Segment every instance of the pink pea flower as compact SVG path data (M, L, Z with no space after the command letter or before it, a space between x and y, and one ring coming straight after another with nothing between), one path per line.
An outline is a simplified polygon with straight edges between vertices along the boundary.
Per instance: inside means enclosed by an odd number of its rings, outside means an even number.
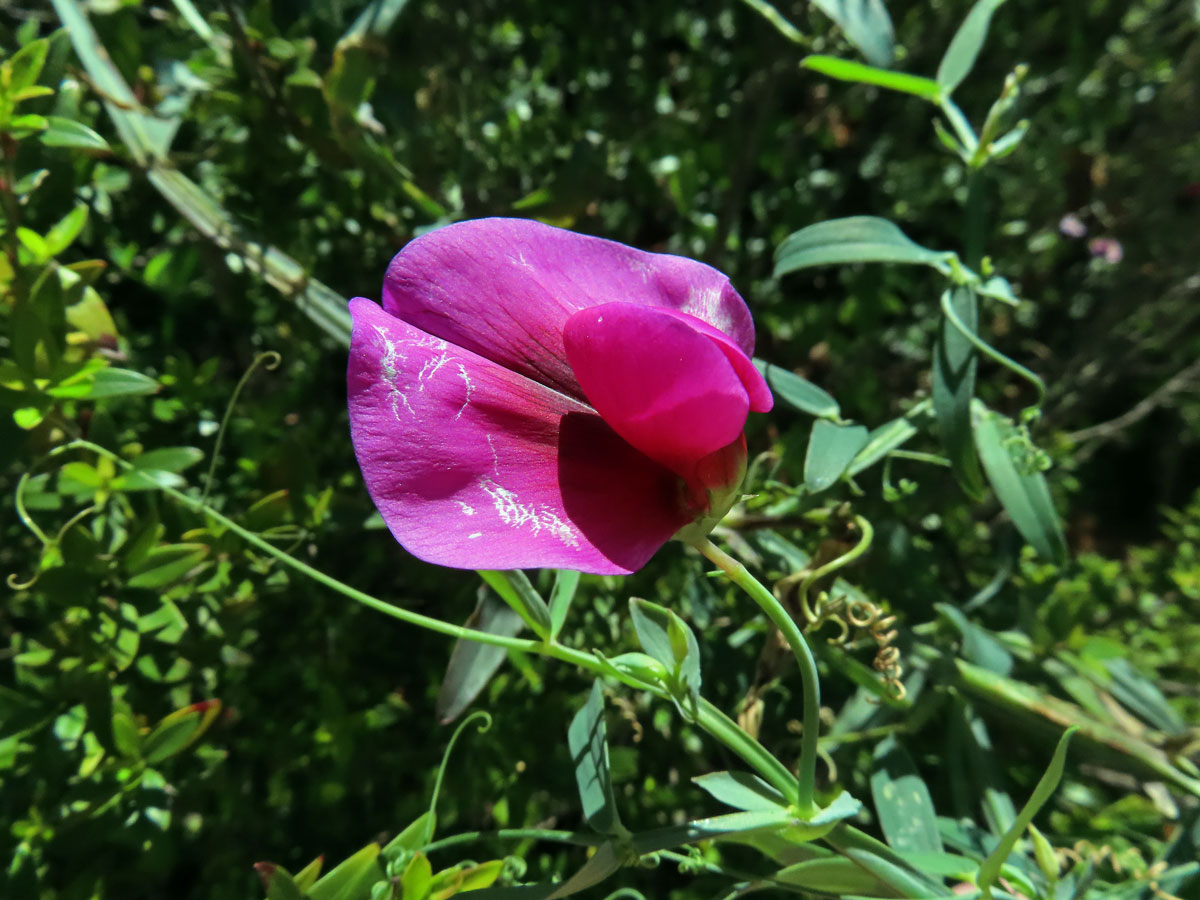
M768 387L750 360L755 337L749 311L724 274L682 257L655 254L525 220L486 219L455 224L416 238L394 258L385 277L382 307L361 297L350 301L353 329L348 375L351 436L368 491L393 535L412 554L431 563L462 568L559 567L601 574L624 574L640 568L672 536L706 532L736 501L745 469L744 425L749 411L766 412L774 402Z
M1102 258L1107 262L1114 265L1121 262L1123 258L1123 248L1120 242L1115 239L1107 237L1097 237L1089 241L1088 248L1091 255L1097 258Z

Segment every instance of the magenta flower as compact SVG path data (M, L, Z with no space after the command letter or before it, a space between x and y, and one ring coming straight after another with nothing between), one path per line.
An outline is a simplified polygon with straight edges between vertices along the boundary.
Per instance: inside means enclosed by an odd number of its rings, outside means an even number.
M431 563L464 568L560 567L607 575L632 572L682 529L723 515L736 499L745 467L744 425L749 411L769 411L773 396L750 360L755 335L747 307L724 275L694 260L655 254L525 220L485 219L445 227L412 241L394 258L385 277L382 307L359 297L349 304L354 323L348 374L349 409L353 444L368 490L393 535L409 552Z

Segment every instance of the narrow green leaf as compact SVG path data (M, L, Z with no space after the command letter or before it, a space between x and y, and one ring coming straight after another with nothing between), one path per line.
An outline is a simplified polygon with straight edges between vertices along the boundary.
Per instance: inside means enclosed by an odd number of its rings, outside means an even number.
M584 816L590 826L601 833L612 834L622 831L612 787L604 715L603 693L600 682L596 681L583 708L573 717L568 730L568 742L575 769L575 774Z
M140 757L141 738L136 725L130 715L125 710L116 710L112 717L112 733L115 747L122 756L135 759Z
M766 381L771 390L788 404L805 413L824 418L837 418L841 411L836 400L820 387L788 370L755 357L754 364Z
M692 631L675 612L657 604L637 598L631 598L629 604L633 625L640 644L646 653L662 664L694 701L698 698L701 685L700 653L697 639Z
M929 791L909 755L892 735L879 742L874 752L873 769L870 781L872 795L880 824L889 845L904 855L913 852L940 853L944 849L938 830L937 817Z
M743 811L773 811L787 808L787 800L769 784L757 776L749 773L722 771L692 778L693 783L721 802Z
M1181 771L1164 750L1095 718L1080 707L1027 683L1001 676L960 659L953 662L958 676L955 685L966 693L1004 711L1006 718L1014 719L1023 732L1033 737L1052 731L1056 733L1068 725L1079 725L1085 750L1096 759L1111 762L1115 755L1126 771L1154 780L1165 781L1196 797L1200 797L1200 779Z
M814 5L840 26L847 39L862 52L864 57L874 66L887 67L892 63L894 48L894 33L891 20L882 0L812 0Z
M897 225L885 219L869 216L855 216L826 221L805 227L786 238L776 250L774 276L778 277L806 267L864 262L888 262L929 265L941 271L948 271L946 261L952 254L927 249L910 240Z
M372 886L384 877L384 872L378 862L381 847L373 842L345 860L316 882L307 892L308 900L367 900Z
M480 576L525 622L539 637L545 638L550 634L551 620L549 607L522 570L479 570Z
M918 430L907 417L901 417L878 427L870 432L866 443L847 468L846 474L852 477L879 462L893 450L897 449L918 433Z
M1003 833L1016 818L1016 807L1006 790L1006 783L985 722L975 711L973 704L960 699L947 729L947 766L958 815L975 814L972 805L976 797L983 811L984 824L995 836ZM990 677L1002 678L989 670L978 669L972 665L972 670L986 672Z
M953 893L942 882L910 864L905 856L897 853L885 844L854 828L846 827L833 830L825 838L825 842L844 856L853 860L863 868L890 885L893 891L899 891L901 896L917 898L950 897Z
M949 96L969 73L974 65L986 37L992 15L1005 0L978 0L969 12L951 41L939 65L936 82Z
M407 826L382 849L381 853L386 860L394 859L406 853L413 853L423 848L434 831L433 813L427 811Z
M148 451L135 458L132 462L135 468L142 470L155 470L175 473L180 472L202 461L205 455L203 451L195 447L185 446L156 448Z
M1067 751L1070 740L1077 728L1073 726L1065 731L1059 741L1047 769L1036 786L1029 800L1021 810L1012 826L1006 831L995 848L980 866L976 882L986 898L991 896L991 886L999 876L1003 865L1028 826L1056 789L1063 775Z
M477 864L461 870L461 878L456 889L458 893L478 890L492 885L504 871L506 863L502 858ZM435 878L435 890L437 886L437 879Z
M270 871L269 881L267 885L266 900L305 900L303 892L289 872L285 868L266 863L259 863L254 866L261 872Z
M1108 658L1102 662L1111 679L1107 686L1111 694L1126 707L1153 727L1169 734L1179 733L1187 728L1187 724L1179 713L1169 703L1157 684L1139 671L1126 658Z
M296 261L268 243L246 233L244 228L200 187L176 169L154 168L147 173L148 179L166 200L203 235L217 245L241 258L248 270L260 276L288 299L316 326L341 346L349 346L351 322L345 301L341 294L314 278Z
M797 823L796 818L785 809L738 812L692 821L680 826L673 826L641 832L634 835L631 842L639 854L651 853L698 841L736 834L744 834L762 831L774 832Z
M51 254L48 243L44 237L31 229L24 227L18 227L15 232L19 242L33 257L35 262L43 263L50 258Z
M943 449L962 488L972 499L979 500L985 495L985 485L975 448L971 417L971 403L974 396L978 357L974 347L958 328L943 317L933 353L932 376L932 399ZM973 332L978 325L978 304L974 292L965 286L952 289L950 302L961 319Z
M1031 449L1010 419L990 410L977 401L973 406L973 426L976 445L989 481L1017 529L1043 558L1057 562L1065 561L1068 552L1065 539L1043 474L1018 463L1017 455Z
M402 900L424 900L429 890L433 876L432 866L428 858L424 853L418 852L412 857L401 878Z
M410 0L371 0L340 39L340 43L368 38L385 39Z
M145 396L159 392L160 386L156 380L135 371L110 367L95 372L91 388L84 396L88 399L102 399L131 396Z
M55 92L53 88L42 85L32 85L13 93L12 96L14 103L18 103L33 99L37 99L48 96L52 96Z
M1012 656L1000 642L983 628L973 623L956 607L943 603L937 603L934 608L957 629L962 637L962 656L972 663L1003 675L1009 675L1014 665Z
M1019 147L1030 127L1030 121L1022 120L1014 128L991 143L987 150L989 157L994 160L1002 159L1010 155Z
M46 117L36 114L23 114L11 118L4 127L4 131L18 140L38 133L44 133L49 127L49 122Z
M49 41L45 38L30 41L8 59L5 67L11 72L8 88L10 92L17 93L33 85L40 76L46 60L49 49Z
M507 657L506 648L460 639L455 643L436 703L436 715L443 724L453 721L470 705L491 679ZM510 637L517 635L525 625L522 618L506 604L497 601L489 594L483 594L475 610L465 623L466 627L482 632Z
M939 97L941 89L937 81L926 78L879 68L824 55L810 55L801 62L801 66L839 80L872 85L916 96L934 102Z
M45 240L48 254L51 258L61 253L73 243L87 221L89 206L79 203L45 234Z
M176 755L200 738L220 713L222 706L219 700L210 700L188 706L165 717L146 737L143 743L143 755L147 762L154 764Z
M557 900L588 889L602 882L621 868L623 863L623 855L619 853L611 841L600 846L592 857L574 874L548 896L547 900Z
M112 61L78 0L50 0L64 26L79 59L104 98L107 111L123 141L138 164L145 165L152 160L164 157L180 120L160 118L141 112L141 104Z
M814 493L824 490L836 483L859 452L866 445L868 438L868 429L861 425L838 425L820 418L814 423L807 450L804 467L805 488Z
M796 863L771 875L772 880L816 891L823 895L839 895L848 894L875 897L891 896L890 886L853 860L844 858L810 860Z
M564 624L579 583L581 572L566 569L556 571L554 584L549 602L550 614L550 639L555 639L560 632Z
M126 585L131 588L160 589L180 579L206 559L211 549L207 545L200 543L182 543L153 548L147 556L146 560L132 572Z

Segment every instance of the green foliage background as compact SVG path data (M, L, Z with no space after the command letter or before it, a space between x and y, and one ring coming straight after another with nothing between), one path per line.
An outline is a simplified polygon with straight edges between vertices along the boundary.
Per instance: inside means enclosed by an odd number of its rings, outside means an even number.
M41 35L51 48L38 82L54 90L19 109L88 125L64 146L9 130L4 139L8 265L0 356L0 495L31 474L29 512L51 534L92 503L99 513L69 525L49 557L6 502L0 514L0 572L16 574L0 611L6 649L0 668L0 859L9 860L5 896L230 898L260 895L252 863L270 859L295 872L320 853L333 862L398 831L424 810L448 733L433 712L451 642L389 621L287 571L219 528L83 454L58 476L44 453L81 433L133 461L154 448L192 446L169 464L218 508L341 580L403 606L461 623L477 603L478 576L419 564L396 546L373 513L347 439L343 349L302 307L327 302L306 277L347 296L376 296L388 259L421 230L462 218L517 214L708 262L726 271L756 314L760 357L801 374L837 397L844 415L874 428L926 397L941 287L927 270L863 265L772 277L772 252L788 234L819 220L865 213L893 219L919 244L962 252L966 172L938 143L921 100L827 80L797 67L805 53L854 54L826 16L806 3L777 4L807 38L791 44L748 4L709 0L682 5L507 2L220 2L189 19L190 5L130 1L0 10L0 40L8 56ZM1156 754L1193 780L1200 707L1200 393L1200 243L1200 45L1195 4L1154 0L1052 4L1012 0L999 9L983 55L955 100L980 120L1015 64L1029 64L1018 112L1032 123L1017 153L992 168L987 252L1028 304L983 307L980 332L1045 378L1050 397L1032 432L1056 463L1048 477L1074 556L1060 567L1034 557L993 499L971 503L945 469L896 461L915 489L884 495L875 469L831 492L877 524L872 554L843 575L896 616L912 704L871 704L827 657L823 686L833 725L821 790L871 796L872 753L883 736L897 734L926 781L939 814L1002 828L1041 775L1062 725L1045 698L1067 702L1125 740L1080 742L1062 789L1037 822L1052 843L1097 858L1100 877L1150 897L1146 866L1183 834L1196 834L1196 797L1144 762ZM514 654L479 698L495 725L460 742L439 801L439 833L521 826L582 827L565 733L591 684L566 667ZM672 544L631 579L585 577L565 637L577 648L634 649L626 598L645 596L676 608L700 634L708 699L732 711L753 687L767 625L694 554ZM15 300L36 272L92 261L79 269L113 318L119 341L84 335L75 352L155 379L145 393L42 403L34 428L9 413L31 407L15 363L23 338ZM609 738L623 820L636 831L715 812L689 779L733 763L663 704L621 690L610 695ZM901 70L932 74L968 4L892 1ZM812 418L781 407L751 427L751 453L775 452L779 485L800 485ZM827 526L797 521L744 535L773 580L795 571L791 545L816 554L842 543L835 516ZM196 742L144 766L130 747L173 711L216 697L223 711ZM491 842L443 860L511 856L506 876L540 882L578 866L579 853L547 844ZM88 74L54 15L83 6L136 103L119 100ZM798 687L789 668L764 693L761 740L786 761L798 754ZM661 866L628 876L649 897L717 896L725 881ZM17 224L44 235L79 203L88 211L77 237L47 259L14 244ZM984 362L978 394L1012 416L1030 400L1024 382ZM159 150L141 159L114 128L103 101L155 124ZM1058 229L1069 212L1124 251L1110 263ZM248 377L215 454L216 435L239 380L265 350L283 360ZM176 203L147 173L182 172L201 192ZM1033 700L1004 703L1002 677L1028 686ZM724 849L718 858L746 868L755 857ZM16 179L42 170L37 188L21 193Z

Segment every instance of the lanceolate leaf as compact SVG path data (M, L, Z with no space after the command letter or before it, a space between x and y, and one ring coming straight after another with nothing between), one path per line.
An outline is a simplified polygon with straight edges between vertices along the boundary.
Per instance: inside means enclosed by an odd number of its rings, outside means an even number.
M972 418L976 445L989 481L1017 529L1043 558L1061 563L1067 556L1066 542L1043 474L1022 464L1017 455L1028 449L1028 441L1022 439L1016 426L1006 417L989 410L977 401L974 405Z
M805 485L813 493L824 490L834 484L842 475L855 457L868 441L868 431L864 425L837 425L825 420L817 420L814 424L807 451L804 468Z
M1005 0L978 0L966 17L950 43L939 65L937 76L937 82L947 94L951 93L967 76L974 65L987 34L992 15Z
M930 79L866 65L829 56L813 55L803 59L801 66L839 80L873 85L900 92L909 94L933 101L940 95L941 89L938 83Z
M898 418L876 428L869 433L867 443L858 453L846 470L848 475L853 476L875 464L917 434L918 430L908 418Z
M720 802L744 811L772 811L786 808L788 801L771 786L757 776L747 773L722 771L692 778L693 782Z
M341 863L315 883L307 892L308 900L367 900L372 885L385 877L378 861L380 845L372 843Z
M876 897L893 895L888 883L876 877L854 860L839 858L807 860L788 867L772 875L773 880L819 892L820 895L833 894L847 894Z
M977 351L959 329L943 317L934 350L932 369L932 399L943 449L963 490L974 499L981 499L986 490L976 453L971 424L971 403L974 396L977 364ZM953 290L951 302L965 325L973 331L977 330L978 307L976 295L969 288L959 287Z
M938 831L937 818L929 791L909 755L893 736L889 736L876 747L871 778L871 790L880 824L889 844L900 853L920 852L941 853L943 846Z
M117 130L136 162L143 165L152 160L165 157L180 120L176 118L161 118L141 112L141 104L110 59L84 11L76 0L50 0L64 25L76 52L92 80L102 92L107 110Z
M990 893L990 887L999 875L1002 866L1034 817L1055 791L1063 775L1068 744L1076 728L1071 726L1061 737L1048 767L1036 786L1032 795L1018 815L1016 820L1003 836L999 843L980 867L977 879L977 883L987 897Z
M580 572L572 570L558 570L555 575L555 580L549 603L550 613L550 638L554 639L561 630L574 597L580 580Z
M661 663L678 683L695 701L698 697L701 683L700 652L698 642L693 632L676 613L662 606L637 598L631 598L630 603L631 616L639 642L647 654Z
M540 637L544 638L549 634L551 626L551 614L548 606L522 570L516 569L499 571L479 570L480 576L526 623Z
M891 64L893 56L894 31L890 17L882 0L813 0L813 4L840 26L847 39L859 49L873 66L885 67Z
M584 815L589 825L599 832L609 834L618 832L621 828L612 787L604 717L604 702L600 682L596 681L583 708L573 718L568 730L568 742L573 762Z
M788 370L755 357L754 363L767 382L773 393L790 405L808 414L824 418L836 418L841 411L835 399L820 387Z
M475 699L503 663L507 655L506 648L460 639L455 644L437 700L436 711L439 721L447 723L458 717ZM485 593L474 611L465 623L467 627L486 633L514 637L525 625L520 616L508 606Z
M921 247L906 236L897 225L885 219L869 216L856 216L826 221L808 226L792 234L781 243L776 252L774 275L778 277L800 269L814 266L866 262L886 262L930 265L942 271L947 271L946 259L951 255Z
M1001 643L983 628L971 622L963 612L950 604L938 603L934 608L957 629L962 637L962 654L968 661L1002 675L1009 675L1014 665L1012 657Z

